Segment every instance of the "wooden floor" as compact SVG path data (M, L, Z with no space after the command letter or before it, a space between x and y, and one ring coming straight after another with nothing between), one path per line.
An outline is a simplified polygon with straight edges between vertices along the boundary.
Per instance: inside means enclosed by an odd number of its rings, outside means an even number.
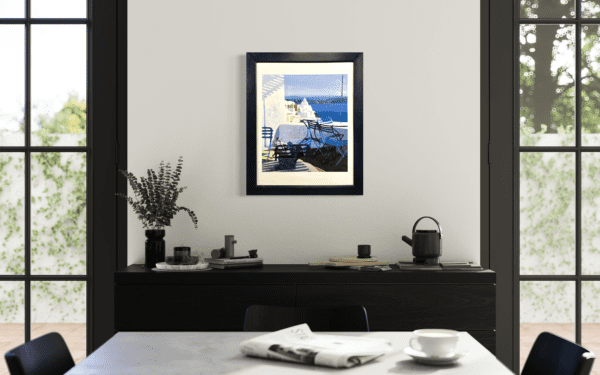
M33 324L31 337L36 337L54 331L61 333L67 343L76 363L78 363L86 357L86 324L60 324L48 323L46 324ZM520 351L521 369L528 354L538 334L545 331L551 332L568 339L574 340L574 324L559 324L531 323L521 325L520 341L521 349ZM23 343L24 339L24 331L23 324L0 324L0 352L4 353L8 350ZM584 346L598 355L600 352L600 324L583 324L583 332ZM600 375L600 363L595 363L592 375ZM8 371L3 360L3 364L0 367L0 375L8 375Z

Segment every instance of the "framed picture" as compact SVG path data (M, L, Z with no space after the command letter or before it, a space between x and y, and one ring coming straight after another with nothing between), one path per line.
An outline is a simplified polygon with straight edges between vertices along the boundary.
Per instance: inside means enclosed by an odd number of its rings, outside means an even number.
M363 195L363 53L247 53L247 195Z

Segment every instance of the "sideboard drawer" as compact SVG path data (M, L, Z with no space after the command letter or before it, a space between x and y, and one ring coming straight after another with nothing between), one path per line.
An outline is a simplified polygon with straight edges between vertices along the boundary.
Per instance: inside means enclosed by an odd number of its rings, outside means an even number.
M286 306L295 306L295 285L280 285L122 285L115 285L115 330L121 331L242 331L247 307L254 304L260 304Z
M495 284L440 284L436 285L426 284L337 284L317 285L302 284L297 286L297 307L360 305L365 307L369 319L371 331L409 331L421 328L444 328L464 331L473 330L495 330Z

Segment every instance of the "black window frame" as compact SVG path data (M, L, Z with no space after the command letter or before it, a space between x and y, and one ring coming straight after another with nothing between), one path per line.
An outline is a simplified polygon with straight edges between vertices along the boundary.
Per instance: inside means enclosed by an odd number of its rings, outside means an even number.
M126 189L126 181L118 176L118 169L127 169L126 147L127 131L126 115L127 103L126 73L127 55L127 0L87 0L87 18L31 18L31 0L23 0L25 4L25 18L0 18L0 25L10 24L25 25L25 107L24 146L0 146L0 152L23 153L25 161L25 226L24 230L25 250L25 271L23 275L0 275L0 281L24 281L25 322L24 335L25 342L31 340L31 281L86 281L86 319L87 339L86 348L88 355L114 335L113 312L113 273L117 268L126 266L126 243L127 239L126 208L122 202L118 202L115 195L116 191ZM30 233L31 227L30 205L31 201L31 152L83 152L87 153L86 198L87 204L86 275L31 275L30 263L31 257ZM87 146L47 147L31 146L31 81L31 27L35 24L85 24L87 28ZM94 131L95 124L102 124L98 131Z
M488 182L489 201L488 206L488 225L489 267L496 272L496 349L496 357L513 371L518 371L518 348L519 342L518 307L515 303L515 293L518 293L514 263L514 252L518 247L518 240L515 236L515 226L518 222L516 206L514 171L515 159L514 136L514 51L514 7L517 0L509 1L481 0L481 27L482 45L486 47L481 49L482 75L482 86L487 84L487 91L482 93L482 127L488 127L488 141L482 139L482 147L488 150L489 177Z
M489 51L482 50L482 68L485 64L489 69L488 81L490 94L488 102L482 105L482 112L489 111L490 142L494 147L490 147L493 162L490 166L490 265L497 273L497 357L515 372L519 372L520 322L520 281L575 281L575 339L578 344L582 342L582 316L581 281L600 280L600 275L581 275L581 158L583 152L600 152L600 147L581 146L581 46L581 24L600 24L600 19L581 18L580 0L575 0L576 14L575 18L533 19L520 18L520 0L505 1L482 0L482 34L488 33ZM519 59L519 30L521 24L575 24L576 67L575 90L575 130L576 146L526 147L520 145L519 132ZM567 152L575 154L575 275L520 275L519 200L520 189L519 178L520 155L524 152ZM488 23L483 22L486 17Z

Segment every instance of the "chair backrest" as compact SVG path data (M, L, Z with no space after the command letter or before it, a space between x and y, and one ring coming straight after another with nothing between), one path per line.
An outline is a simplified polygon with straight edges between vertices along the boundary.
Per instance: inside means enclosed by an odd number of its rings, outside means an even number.
M312 125L317 125L319 121L306 119L301 119L300 122L307 126Z
M528 356L522 371L520 375L536 375L540 374L549 375L587 375L591 372L591 368L594 360L594 355L586 349L568 340L548 332L542 332L537 338Z
M276 158L297 158L301 156L304 156L309 149L309 146L306 144L293 144L289 141L287 145L276 145L274 152Z
M342 140L343 136L343 134L337 130L334 126L328 125L323 125L321 128L321 138L324 139L329 138L331 139Z
M275 331L303 323L307 323L312 331L329 331L333 332L340 331L369 331L368 318L365 308L361 306L348 306L328 308L304 308L275 306L253 305L247 308L244 326L244 331L264 331L268 332Z
M273 129L270 127L263 127L262 130L262 138L264 139L268 139L272 138L273 134Z
M4 355L11 375L62 375L76 365L62 336L58 333L52 332L25 343L9 351Z
M591 352L587 352L582 354L576 375L587 375L591 374L592 369L595 358L595 354Z

